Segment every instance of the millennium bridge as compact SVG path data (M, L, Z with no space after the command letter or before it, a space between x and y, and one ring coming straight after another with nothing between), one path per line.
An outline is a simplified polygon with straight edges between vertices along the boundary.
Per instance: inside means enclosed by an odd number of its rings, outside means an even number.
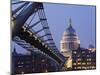
M61 54L56 46L51 33L50 30L49 24L48 24L44 9L45 9L43 5L44 4L40 2L36 2L20 1L12 1L11 17L12 37L12 41L14 41L14 42L27 50L32 52L35 53L35 48L37 48L41 53L42 54L49 58L51 60L55 62L61 66L63 67L65 62L65 59L62 54ZM40 29L38 30L34 27L38 26Z

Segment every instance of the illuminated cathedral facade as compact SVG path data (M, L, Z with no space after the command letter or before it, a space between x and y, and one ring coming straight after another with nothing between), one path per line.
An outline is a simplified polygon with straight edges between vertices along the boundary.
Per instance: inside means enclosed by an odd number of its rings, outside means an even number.
M61 39L60 44L60 51L64 57L65 55L66 59L67 57L69 61L68 60L66 65L68 66L66 67L72 67L71 61L72 61L71 57L72 59L72 50L77 50L78 49L80 45L80 41L77 35L75 30L72 26L72 21L70 17L68 27L66 30L65 32L64 30L64 32ZM70 61L70 65L69 63Z
M66 57L67 57L71 55L71 52L72 50L76 50L80 45L80 41L77 35L75 30L72 26L72 21L70 17L69 21L69 25L67 29L66 28L66 32L65 30L62 36L62 38L60 42L60 50L62 54Z

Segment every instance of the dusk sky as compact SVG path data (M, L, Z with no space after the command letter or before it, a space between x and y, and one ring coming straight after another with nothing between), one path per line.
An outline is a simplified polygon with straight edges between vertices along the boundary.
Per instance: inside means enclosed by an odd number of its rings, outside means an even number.
M44 3L44 8L48 23L48 24L50 28L51 33L55 43L56 43L57 48L60 50L60 41L62 37L63 32L65 31L68 26L68 23L70 16L72 20L72 25L74 29L75 29L78 36L80 40L81 46L81 47L88 48L88 46L91 42L95 47L95 25L96 27L95 22L95 12L96 14L95 9L96 9L95 6L87 6L81 5L83 6L79 5L75 5L63 4L58 4ZM18 51L18 49L22 51L20 52L25 52L24 49L20 48L22 47L15 45L17 46L16 48Z

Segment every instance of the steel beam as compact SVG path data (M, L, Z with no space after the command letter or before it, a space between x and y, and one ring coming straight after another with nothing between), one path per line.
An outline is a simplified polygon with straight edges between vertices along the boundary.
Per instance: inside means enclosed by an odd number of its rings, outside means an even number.
M28 3L30 2L26 2L24 3L14 10L12 12L12 16L22 8L26 5L30 4Z
M15 23L14 27L12 31L12 37L14 37L18 32L27 20L35 11L35 9L39 8L37 7L41 5L38 5L42 3L33 3L31 4L30 5L30 6L26 8L23 12L24 13L20 13L15 19L14 23Z

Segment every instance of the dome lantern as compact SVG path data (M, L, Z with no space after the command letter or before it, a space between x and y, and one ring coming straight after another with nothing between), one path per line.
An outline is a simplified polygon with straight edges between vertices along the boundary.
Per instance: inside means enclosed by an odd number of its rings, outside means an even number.
M75 30L72 26L72 21L70 17L69 22L69 26L66 30L66 33L69 35L76 35L76 31Z
M69 26L72 27L72 21L70 17L69 20Z

